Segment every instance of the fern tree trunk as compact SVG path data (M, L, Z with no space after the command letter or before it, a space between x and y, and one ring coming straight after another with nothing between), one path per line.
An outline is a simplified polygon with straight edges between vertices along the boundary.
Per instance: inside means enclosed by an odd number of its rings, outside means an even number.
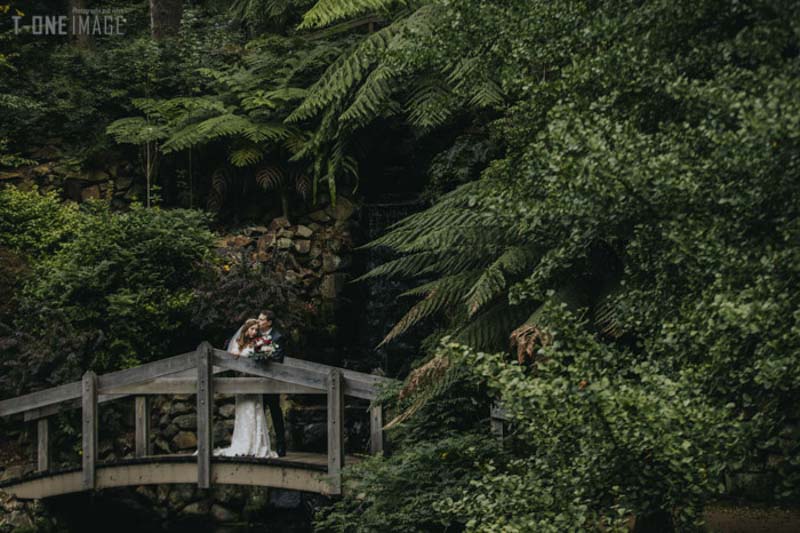
M68 15L68 28L70 36L70 41L79 47L84 48L91 46L91 39L89 34L81 30L80 19L87 16L82 14L82 10L87 9L88 5L87 0L69 0L68 5L69 12Z
M283 217L289 220L289 199L288 195L286 191L281 191L281 201L282 213Z
M641 515L636 517L635 525L633 533L674 533L675 529L671 514L667 511L663 510Z
M152 39L159 41L177 35L180 25L182 14L182 0L150 0L151 32Z

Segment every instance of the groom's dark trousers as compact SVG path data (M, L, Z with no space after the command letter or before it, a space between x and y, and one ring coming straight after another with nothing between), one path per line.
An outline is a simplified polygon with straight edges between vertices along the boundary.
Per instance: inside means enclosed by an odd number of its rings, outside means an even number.
M286 451L286 445L285 428L283 414L280 405L280 394L264 394L262 399L264 405L268 406L276 435L276 451L279 456L284 456ZM284 356L286 352L285 339L281 332L273 328L271 334L273 342L277 344L278 348L273 355L273 359L278 362L283 362Z
M286 448L285 429L282 411L280 404L280 394L263 394L263 404L268 406L276 435L276 451L280 457L281 456L285 455Z

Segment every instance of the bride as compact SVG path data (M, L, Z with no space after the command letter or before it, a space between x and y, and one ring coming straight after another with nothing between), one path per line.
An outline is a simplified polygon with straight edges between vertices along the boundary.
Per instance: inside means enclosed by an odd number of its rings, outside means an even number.
M218 448L213 451L213 455L232 456L278 457L277 453L271 450L267 421L261 394L237 394L236 398L234 430L230 446L223 448ZM250 319L245 322L237 337L229 343L228 351L242 357L249 357L253 355L255 342L259 334L258 320Z

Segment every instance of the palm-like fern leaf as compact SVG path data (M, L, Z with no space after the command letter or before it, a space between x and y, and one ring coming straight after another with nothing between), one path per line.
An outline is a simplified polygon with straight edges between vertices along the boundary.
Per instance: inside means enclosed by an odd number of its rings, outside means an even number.
M403 5L407 3L406 0L319 0L309 11L305 13L303 20L299 27L301 29L311 29L324 27L341 20L355 17L362 14L384 11L396 5Z

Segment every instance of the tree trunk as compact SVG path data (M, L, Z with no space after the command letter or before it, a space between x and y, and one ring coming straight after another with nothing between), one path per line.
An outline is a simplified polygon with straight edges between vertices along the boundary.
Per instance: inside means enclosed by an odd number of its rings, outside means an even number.
M180 25L182 14L182 0L150 0L151 30L151 35L153 39L159 41L177 35Z
M91 37L87 31L87 25L82 26L80 22L90 15L83 14L83 10L89 9L87 0L68 0L68 31L70 36L70 40L77 46L83 48L87 48L91 46Z
M674 533L675 529L671 513L663 510L636 516L635 525L633 533Z

